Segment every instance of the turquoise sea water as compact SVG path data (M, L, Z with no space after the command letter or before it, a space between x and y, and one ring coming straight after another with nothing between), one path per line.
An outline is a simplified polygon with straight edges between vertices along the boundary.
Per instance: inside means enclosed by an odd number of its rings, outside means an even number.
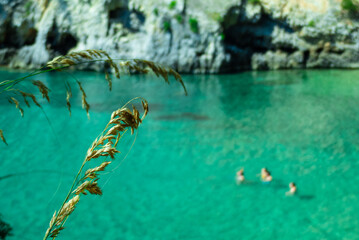
M63 79L69 75L59 73L40 76L51 88L52 101L50 105L43 102L45 114L37 108L26 109L22 120L16 108L2 98L0 102L0 129L4 130L9 146L0 143L0 177L15 174L0 180L0 212L5 220L13 226L13 235L8 240L21 239L25 240L42 239L54 210L58 209L89 146L106 124L112 111L126 103L132 97L143 96L150 102L150 112L138 132L135 144L125 160L123 160L134 138L125 138L121 145L121 153L100 181L104 196L83 196L58 239L114 240L192 239L359 239L359 71L313 71L248 72L232 75L204 76L183 76L190 95L185 96L179 84L173 82L168 86L154 77L134 76L114 81L113 91L109 94L102 74L79 72L73 74L82 81L92 107L90 121L81 107L81 98L73 84L72 117L67 116ZM269 185L262 184L256 176L263 166L271 171L274 181ZM246 183L239 186L234 182L235 172L241 168L245 169ZM285 196L290 181L297 182L298 194L292 197ZM4 71L0 72L1 79L11 79L25 73Z

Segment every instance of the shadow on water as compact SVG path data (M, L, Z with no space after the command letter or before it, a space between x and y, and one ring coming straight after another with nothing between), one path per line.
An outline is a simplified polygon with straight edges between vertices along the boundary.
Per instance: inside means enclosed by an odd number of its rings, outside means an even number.
M173 121L180 120L187 120L202 121L211 119L208 116L204 115L197 114L186 112L183 113L170 115L164 115L156 117L156 119L161 120Z
M270 187L276 189L286 189L287 187L287 185L286 185L279 180L277 180L270 182L263 182L259 180L258 181L252 180L247 180L237 185L241 186L244 185L251 186L255 186L262 187L260 186L266 187Z
M315 198L315 196L313 195L308 195L310 194L306 195L298 195L298 198L302 200L311 200Z
M266 182L251 180L245 180L245 181L241 183L237 183L237 186L241 187L245 186L252 187L260 188L265 187L271 188L276 190L280 190L282 189L283 191L287 189L289 187L280 180L274 180L271 182ZM313 200L315 197L315 195L309 194L305 194L296 193L296 194L291 196L296 197L300 199L301 200Z
M13 177L27 175L39 173L54 174L58 174L62 175L73 176L73 174L61 172L60 171L48 170L33 170L35 171L22 172L10 174L5 175L1 176L0 177L0 181L3 180Z

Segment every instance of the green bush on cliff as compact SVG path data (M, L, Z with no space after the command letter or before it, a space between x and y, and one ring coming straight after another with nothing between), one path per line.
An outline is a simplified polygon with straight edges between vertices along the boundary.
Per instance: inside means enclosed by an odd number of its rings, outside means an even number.
M189 25L192 32L197 33L199 32L198 23L197 19L193 18L189 18Z
M248 3L253 4L259 4L262 2L259 0L248 0Z
M158 8L154 8L153 12L155 16L159 16L159 12Z
M211 16L209 17L215 21L219 22L219 23L223 22L223 17L220 13L216 12L212 12L207 15Z
M27 3L26 1L25 8L26 16L29 16L31 12L32 2L33 1L28 1Z
M342 0L341 5L342 9L345 10L352 12L358 12L359 8L359 6L355 4L354 4L352 0Z
M170 8L168 9L172 9L171 10L175 8L177 3L176 1L171 1L168 7Z
M175 17L178 23L183 23L183 18L181 14L176 14Z
M312 20L308 23L308 27L315 27L315 22L316 21Z
M171 30L171 23L168 21L164 21L163 23L163 27L162 25L164 31L167 32Z

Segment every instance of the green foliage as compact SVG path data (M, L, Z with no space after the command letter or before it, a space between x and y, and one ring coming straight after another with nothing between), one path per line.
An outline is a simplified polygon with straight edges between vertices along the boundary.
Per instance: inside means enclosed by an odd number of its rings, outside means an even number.
M30 15L31 11L32 1L27 1L29 2L26 2L25 6L24 6L26 14L26 16Z
M175 17L178 22L179 23L183 23L183 18L181 14L176 14Z
M315 27L315 25L316 25L314 20L312 20L308 23L308 27Z
M342 0L341 5L342 9L345 10L352 12L357 12L359 10L359 6L353 3L353 0Z
M189 25L192 32L197 33L199 32L198 22L197 19L193 18L189 18Z
M169 21L165 21L164 20L163 25L162 27L165 32L167 32L171 30L171 23Z
M170 8L168 9L172 9L171 10L175 8L177 4L177 2L175 1L171 1L171 2L168 7Z
M259 0L248 0L248 3L253 4L259 4L262 2Z
M223 22L223 16L221 16L221 14L217 12L211 12L210 14L209 12L209 16L214 20L220 23Z
M153 12L155 16L158 16L159 15L159 11L158 8L154 8Z
M223 33L220 34L222 40L225 40L225 34Z

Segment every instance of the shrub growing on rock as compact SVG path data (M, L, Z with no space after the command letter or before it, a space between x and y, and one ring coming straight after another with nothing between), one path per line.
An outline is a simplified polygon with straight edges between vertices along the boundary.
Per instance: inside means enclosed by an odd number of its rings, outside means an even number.
M190 28L192 32L197 33L199 32L198 23L197 19L193 18L189 18L189 22Z
M183 23L183 18L181 14L176 14L176 16L175 17L178 23Z
M315 27L315 22L316 21L312 20L308 23L308 27Z
M169 9L171 9L171 10L175 8L177 3L176 1L171 1L169 5Z
M259 0L248 0L248 3L253 4L259 4L262 2Z
M352 1L354 0L342 0L341 5L342 9L345 10L352 12L358 12L359 8L359 6Z
M162 26L164 31L167 32L171 30L171 23L168 21L164 21Z

